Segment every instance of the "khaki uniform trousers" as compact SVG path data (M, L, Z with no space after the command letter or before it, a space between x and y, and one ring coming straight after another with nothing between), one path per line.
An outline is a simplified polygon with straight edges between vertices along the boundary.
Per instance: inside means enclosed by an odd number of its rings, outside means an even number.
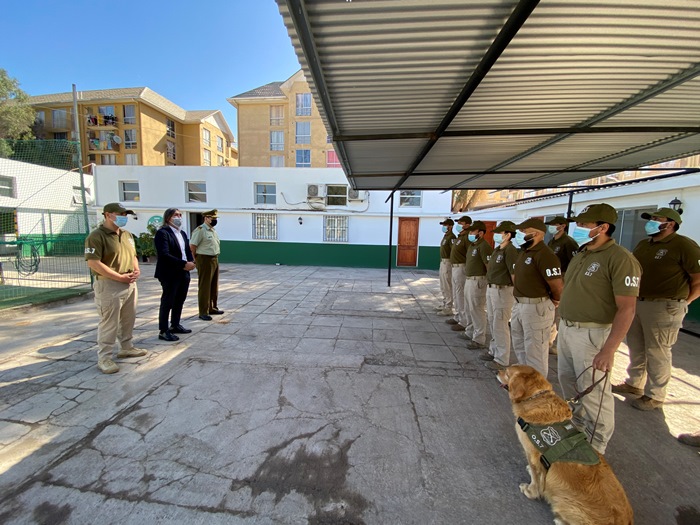
M510 365L511 345L511 333L509 322L511 318L514 301L513 290L513 286L497 287L493 285L489 285L486 294L487 316L492 337L489 347L489 351L494 357L494 361L504 366Z
M676 343L683 320L688 310L686 301L664 300L655 301L647 300L643 301L638 300L636 304L636 313L627 335L627 342L630 354L630 364L627 370L629 377L626 381L629 385L638 388L643 388L646 396L658 401L664 401L668 384L671 378L672 358L672 347Z
M466 314L469 320L465 332L473 341L483 346L486 346L487 319L486 310L486 300L487 280L486 276L477 276L475 277L467 277L465 284L465 292Z
M466 316L464 296L464 289L466 277L464 264L459 264L455 265L452 265L452 280L454 319L464 327L466 322Z
M133 331L136 315L136 310L138 298L138 291L136 283L122 283L106 278L98 278L94 284L95 302L100 318L97 335L98 353L98 361L112 357L115 344L118 338L122 350L128 350L133 348Z
M567 326L567 322L563 318L559 325L558 354L558 376L565 400L576 396L577 391L582 392L593 383L593 370L591 366L594 358L602 348L610 332L610 328L578 328L574 326ZM611 388L611 382L603 380L574 407L572 420L576 426L586 434L590 440L595 425L595 435L591 444L595 450L603 454L613 433L615 424L614 411L615 406ZM596 371L595 376L596 380L600 379L602 372Z
M442 309L453 309L452 273L452 265L449 259L441 259L439 269L440 288L442 296Z
M520 364L532 366L546 378L548 374L549 362L549 337L554 317L555 306L549 298L542 298L542 302L534 303L518 302L516 298L513 308L511 319L511 327L512 347ZM527 297L522 300L528 301Z
M219 271L218 256L197 254L195 260L198 273L198 303L199 315L208 315L211 310L218 307L218 291Z

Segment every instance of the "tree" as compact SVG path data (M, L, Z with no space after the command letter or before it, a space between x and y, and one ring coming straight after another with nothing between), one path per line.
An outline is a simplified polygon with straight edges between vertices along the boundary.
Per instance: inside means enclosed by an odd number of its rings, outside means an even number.
M6 70L0 68L0 139L33 139L32 127L35 119L35 111L28 103L29 96L19 87L19 82L15 79L9 76Z
M487 196L487 191L483 190L455 190L453 193L453 199L452 208L454 212L465 212L474 208L482 200Z

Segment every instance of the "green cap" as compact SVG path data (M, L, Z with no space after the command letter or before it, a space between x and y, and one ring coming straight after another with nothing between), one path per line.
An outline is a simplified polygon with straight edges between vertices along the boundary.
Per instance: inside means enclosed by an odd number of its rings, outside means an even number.
M202 216L207 217L217 218L218 211L217 209L213 209L213 210L202 212Z
M670 208L661 208L651 213L642 213L641 216L643 219L650 220L654 216L662 217L673 220L675 222L680 225L682 222L680 215L681 212L674 210Z
M517 229L522 231L528 228L533 228L541 231L545 233L547 229L545 223L540 219L534 218L530 218L520 224L516 225Z
M568 221L565 217L561 216L556 216L550 220L545 223L547 225L552 225L567 224L571 221Z
M103 213L108 213L126 214L137 215L131 210L126 209L122 204L118 203L109 203L105 205L103 209Z
M473 222L469 228L470 232L471 231L477 230L486 232L487 228L484 222L478 220L474 222Z
M454 221L452 219L448 218L446 218L446 219L438 224L443 225L454 225Z
M600 203L587 206L582 210L580 214L570 219L570 222L579 222L583 223L600 222L611 224L615 224L617 221L618 215L616 210L611 206L605 203Z
M509 221L505 220L507 221L502 221L493 231L493 233L514 232L517 229L515 224L513 222Z
M469 216L465 215L456 220L456 222L472 224L472 220Z

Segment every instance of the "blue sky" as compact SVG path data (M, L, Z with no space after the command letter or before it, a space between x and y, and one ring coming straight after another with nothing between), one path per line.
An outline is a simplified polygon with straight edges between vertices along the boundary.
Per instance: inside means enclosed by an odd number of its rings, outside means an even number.
M71 91L73 82L81 90L147 86L187 110L218 109L222 111L238 140L235 109L225 99L269 82L286 79L300 68L275 0L209 0L205 2L144 0L136 2L70 0L62 2L54 0L21 0L3 5L0 38L0 66L20 82L22 90L32 95Z

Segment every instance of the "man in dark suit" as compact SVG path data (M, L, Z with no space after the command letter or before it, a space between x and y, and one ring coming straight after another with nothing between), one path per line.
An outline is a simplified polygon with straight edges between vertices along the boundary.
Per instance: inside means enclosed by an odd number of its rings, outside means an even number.
M182 222L182 215L179 209L169 208L164 213L164 224L155 234L155 244L158 256L155 273L155 277L160 281L163 290L161 298L159 313L159 339L167 341L179 341L178 333L182 334L191 333L192 330L184 328L180 323L184 302L187 296L190 280L190 270L195 268L194 260L186 234L181 230ZM170 315L170 326L167 322Z

